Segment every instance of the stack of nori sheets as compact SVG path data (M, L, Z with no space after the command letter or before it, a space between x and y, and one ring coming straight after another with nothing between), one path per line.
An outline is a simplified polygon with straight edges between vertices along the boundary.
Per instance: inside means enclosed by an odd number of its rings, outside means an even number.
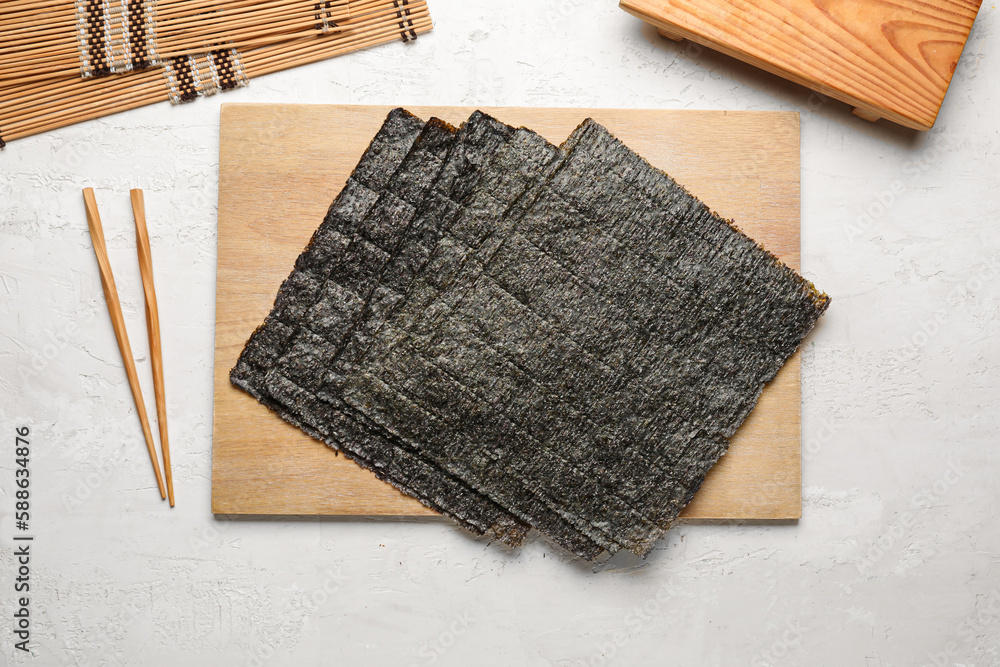
M570 551L591 560L623 548L644 557L689 501L761 393L827 307L830 299L589 119L558 148L526 128L515 129L477 111L458 130L435 118L426 123L398 108L389 116L277 295L273 311L251 337L231 375L232 382L289 421L475 533L519 545L532 526Z

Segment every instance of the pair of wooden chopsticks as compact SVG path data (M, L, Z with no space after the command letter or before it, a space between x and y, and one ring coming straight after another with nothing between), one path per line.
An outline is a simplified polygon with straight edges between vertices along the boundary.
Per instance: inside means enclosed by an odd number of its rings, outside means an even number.
M145 406L141 392L118 295L107 253L102 226L93 189L85 187L83 194L89 228L100 270L100 274L109 312L141 423L148 450L162 499L169 495L170 507L175 506L167 429L166 410L158 312L154 287L151 255L148 234L146 226L143 192L134 188L130 193L135 222L140 271L145 295L146 318L160 438L166 475L166 493L161 473Z

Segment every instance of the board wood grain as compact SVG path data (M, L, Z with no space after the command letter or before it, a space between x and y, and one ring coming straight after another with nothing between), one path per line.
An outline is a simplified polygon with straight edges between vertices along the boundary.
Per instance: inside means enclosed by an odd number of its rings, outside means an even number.
M212 512L225 514L363 516L438 516L286 422L229 383L228 376L249 336L270 311L276 292L391 107L361 106L224 104L221 114L212 497ZM587 116L597 119L653 164L665 170L722 215L736 218L736 224L793 268L799 269L799 122L798 113L482 107L506 123L530 127L558 144ZM800 408L799 355L794 356L764 392L756 409L734 438L729 453L715 466L683 517L709 519L792 519L800 517ZM407 107L421 118L440 117L457 125L473 111L472 107Z
M913 129L926 130L932 128L980 6L979 0L741 0L619 0L622 9L656 26L670 39L686 38L853 105L857 114L869 120L883 117Z

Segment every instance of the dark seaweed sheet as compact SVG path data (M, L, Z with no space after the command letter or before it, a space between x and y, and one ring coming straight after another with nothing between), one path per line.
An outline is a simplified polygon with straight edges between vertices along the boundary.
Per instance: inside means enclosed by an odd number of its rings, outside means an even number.
M417 295L389 319L363 363L369 370L349 376L344 385L346 401L474 486L487 489L499 503L532 520L517 489L526 485L580 530L610 551L622 546L644 555L694 493L763 389L827 305L813 288L665 176L648 165L594 123L586 123L567 144L569 154L550 179L523 204L526 216L508 215L504 226L489 216L468 216L455 223L411 293ZM503 192L502 182L485 189ZM564 544L565 535L549 534Z
M338 379L347 372L356 350L367 345L367 337L384 319L440 237L439 227L463 216L466 206L477 206L475 198L468 199L478 179L476 163L490 153L485 146L498 146L513 130L482 114L476 114L463 127L464 141L456 141L439 178L407 226L398 209L393 210L398 221L387 226L405 230L406 237L386 265L374 296L369 299L369 306L344 341L331 340L329 334L310 326L277 362L264 381L268 393L282 405L285 418L298 424L307 424L324 439L380 473L392 468L391 481L407 492L454 517L479 525L482 511L469 496L449 498L440 488L440 478L448 478L448 472L442 469L436 476L408 463L407 457L423 459L421 453L390 435L387 439L397 446L396 452L386 452L385 440L371 421L352 413L353 419L345 417L337 385ZM555 510L539 505L531 518L541 528L562 533L568 548L595 558L602 549L582 535L573 532ZM488 531L510 541L517 536L498 518ZM518 165L538 179L542 176L537 166L517 159ZM510 162L509 158L498 173L509 179ZM325 347L332 362L318 358ZM334 281L340 295L346 282ZM517 197L516 191L505 194L511 201ZM523 498L530 497L530 491L520 490ZM505 153L516 149L512 146L504 146ZM356 426L360 423L367 425L361 432ZM316 368L328 369L326 373L317 373ZM300 258L299 267L309 264ZM552 154L557 152L554 147L547 147Z
M234 369L234 381L307 431L341 447L358 462L471 529L519 543L526 520L570 550L587 558L623 547L644 555L692 496L759 395L827 305L826 298L660 172L656 171L595 123L587 122L559 150L522 129L480 154L482 170L471 177L462 142L432 144L449 154L433 188L425 189L432 161L409 156L394 178L409 207L393 206L360 217L362 237L379 237L384 255L340 250L352 270L336 281L328 310L336 316L315 317L282 356L270 355L278 360L264 378ZM346 264L334 253L300 258L296 270ZM345 309L345 284L353 297L368 290L359 307ZM253 337L243 355L252 359Z
M488 232L501 224L501 217L522 192L543 178L561 156L561 152L530 131L519 130L512 141L497 156L484 172L483 183L472 195L451 224L461 229L472 227ZM511 433L496 432L501 423L492 418L482 423L477 417L480 413L463 403L452 415L452 426L480 445L478 452L469 447L458 449L456 441L439 441L439 447L428 449L426 438L434 438L435 431L427 432L425 438L403 438L413 446L419 448L445 469L466 479L477 488L489 488L496 495L495 480L503 478L504 460L487 460L477 456L473 464L476 474L470 474L468 454L474 455L509 440ZM537 484L518 484L516 483L495 498L506 506L508 502L516 508L515 513L575 552L594 559L604 547L614 546L606 540L595 541L593 527L585 522L568 523L565 508L539 492ZM433 263L420 274L425 280L415 281L408 294L409 308L401 316L406 318L423 296L434 293L434 280L449 281L448 269L459 265L463 257L440 252L440 246ZM410 381L422 383L420 390L434 387L418 369L408 369ZM468 397L463 387L448 387L448 398L463 402ZM393 405L394 417L409 422L404 409ZM368 412L374 421L382 423L380 415ZM461 363L462 351L456 350L456 362ZM581 532L589 536L581 545ZM516 404L517 396L508 396Z
M261 326L256 329L247 342L231 374L232 383L261 398L255 377L271 368L297 326L285 306L286 302L297 303L310 297L326 272L323 262L342 253L349 243L350 221L365 215L378 199L378 193L403 160L424 127L424 122L401 109L391 112L341 191L330 207L326 216L277 294L274 307ZM320 267L316 272L299 265L305 257L314 258L310 263Z
M462 227L472 224L490 230L498 224L502 215L525 189L544 178L560 155L560 151L540 137L526 130L518 130L510 142L501 149L483 173L482 182L448 220L443 221L441 231L453 224ZM423 452L448 472L459 475L473 487L486 491L502 505L516 507L514 513L554 538L572 551L595 559L605 545L592 539L588 524L575 526L568 521L563 507L544 496L534 484L522 484L505 490L519 500L515 503L503 496L497 496L493 481L499 478L484 461L480 461L480 474L471 476L463 465L468 462L448 455L448 448L431 450L420 439L402 438L411 446ZM489 450L492 432L487 424L481 429L473 411L457 415L457 426ZM410 303L419 300L428 287L425 281L412 284L406 297ZM446 279L446 267L435 265L424 269L419 275ZM382 423L378 415L362 409L376 423ZM455 387L453 396L460 400L464 389ZM342 387L332 387L330 392L341 391ZM503 466L503 461L494 461L493 465Z
M443 167L469 171L481 152L497 142L486 133L474 136L465 132L466 146L447 166L443 161L454 143L454 130L437 120L426 125L399 109L391 113L306 250L298 258L295 269L282 286L271 315L252 336L231 375L231 380L291 423L347 453L352 459L440 512L451 513L435 499L447 497L468 507L456 520L475 533L489 533L512 544L519 544L529 528L493 503L404 450L388 454L394 447L377 430L344 414L340 401L320 401L314 394L327 375L345 368L350 356L349 343L364 335L365 319L390 307L398 294L379 285L386 264L397 248L399 236L414 218L415 207Z
M490 312L488 304L485 311L442 329L439 322L423 328L439 347L431 358L406 346L392 348L393 355L368 359L374 372L353 376L345 394L348 401L432 457L438 464L480 488L489 488L496 499L570 549L576 531L582 531L599 546L614 552L621 544L607 535L607 516L617 513L653 531L638 511L623 504L614 494L600 494L601 478L587 478L552 445L559 438L563 447L571 444L566 438L580 438L577 448L613 453L614 442L594 440L602 432L531 375L547 365L562 365L571 349L565 345L549 346L555 332L539 337L536 330L516 331L518 323L532 322L529 311L502 320L503 307ZM464 261L485 241L500 243L519 211L507 212L509 195L526 189L518 169L533 162L527 144L492 166L474 204L456 222L437 251L435 260L412 288L408 304L390 321L402 323L425 314L428 303L449 309L448 298L476 306L488 303L496 294L463 295L474 286L482 268ZM498 336L512 333L524 357L541 360L534 369L517 365L510 356L472 331L476 317ZM526 131L522 136L540 161L556 164L563 154ZM604 517L581 517L570 509L581 503L601 503ZM539 519L549 510L558 512L571 526L544 525ZM534 416L541 418L543 431L526 432L519 422ZM390 341L394 333L388 324L381 339ZM408 322L419 330L419 319ZM580 385L591 384L582 374Z

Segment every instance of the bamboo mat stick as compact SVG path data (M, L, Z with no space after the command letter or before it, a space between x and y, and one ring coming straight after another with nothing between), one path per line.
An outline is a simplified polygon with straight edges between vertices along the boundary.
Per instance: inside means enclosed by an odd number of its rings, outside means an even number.
M4 21L4 30L19 28L25 25L49 25L53 23L66 23L75 17L75 9L63 9L45 10L41 11L29 9L7 12L0 14L0 20Z
M262 26L258 24L248 24L226 33L210 32L188 33L171 40L157 40L157 52L162 59L223 48L239 48L245 50L261 45L303 37L317 36L347 30L342 24L334 27L324 33L321 27L316 27L316 22L295 19Z
M299 15L314 20L317 15L323 16L329 14L328 20L346 19L350 14L347 2L333 5L329 8L322 8L313 3L296 3L285 0L278 0L267 3L256 3L239 11L234 11L234 3L227 3L221 7L222 11L201 13L190 13L164 19L162 12L158 12L157 29L171 31L183 26L198 25L225 25L234 21L258 22L258 19L279 16Z
M157 18L168 18L177 16L185 17L195 13L210 13L218 10L220 6L218 0L161 0L157 5ZM266 6L280 2L282 0L267 0L267 2L260 2L256 0L230 0L223 6L228 9L239 10L258 5Z
M74 6L73 0L52 0L54 1L22 2L12 1L6 4L10 12L15 13L25 11L35 11L40 10L49 11L58 10Z
M277 17L274 21L263 24L256 21L235 21L230 25L225 26L226 30L217 30L215 26L208 26L203 29L194 28L172 37L162 37L157 39L157 49L161 52L166 48L170 48L185 44L197 39L203 39L219 41L231 40L235 42L257 34L271 34L283 32L307 31L322 34L322 28L317 26L317 22L312 16L306 17Z
M0 32L0 44L7 46L15 44L26 45L36 45L36 48L42 48L47 44L56 45L67 44L75 40L75 31L78 23L74 20L56 21L41 20L37 19L15 22L3 22Z
M0 88L5 84L16 83L14 84L37 83L47 86L51 82L63 80L68 72L68 70L63 70L57 73L40 74L29 76L21 76L14 78L7 79L0 73ZM72 78L80 79L78 75Z
M22 31L28 28L47 29L59 26L70 26L76 23L77 17L75 8L67 11L51 12L26 11L21 13L0 15L0 21L3 21L0 36L12 31Z
M321 40L305 38L290 41L279 48L292 53L338 44L343 40L349 40L366 36L368 30L377 27L384 27L398 35L409 27L407 22L416 20L423 17L429 17L429 12L425 3L414 3L407 19L402 20L397 17L397 8L383 0L370 3L373 7L365 13L357 12L353 14L350 22L344 24L345 32L334 38L326 38ZM246 55L250 55L259 51L248 51ZM399 26L400 22L404 24L403 30ZM259 52L266 51L262 48Z
M10 24L14 25L31 21L43 21L47 22L50 20L61 21L76 14L76 9L72 4L67 7L51 7L47 9L35 9L12 7L9 9L0 9L0 20L4 21L4 26Z
M355 40L305 52L264 54L262 50L257 53L247 55L244 59L248 71L254 77L272 73L337 56L347 53L398 40L399 36L398 27L392 27L361 36ZM421 34L430 30L432 26L429 19L425 22L414 20L414 33Z
M297 3L286 0L278 0L274 2L255 4L251 7L236 10L228 3L221 12L209 14L191 14L164 19L157 25L171 29L195 22L206 22L210 24L224 25L236 21L242 20L254 22L259 19L286 16L294 16L307 17L315 21L317 16L334 20L347 19L351 13L347 3L334 4L328 8L320 7L318 3ZM205 21L206 17L212 20Z
M72 109L80 109L82 104L89 102L99 102L105 100L120 99L122 91L133 91L141 90L136 81L128 81L128 77L122 77L123 81L112 87L103 87L93 93L89 91L84 94L65 94L44 107L44 112L49 113ZM18 99L15 104L4 105L0 117L17 112L27 112L32 110L41 111L34 101ZM41 114L35 113L34 118L40 118Z
M313 40L304 40L291 44L282 44L266 49L259 49L245 53L243 59L250 76L257 76L336 56L350 51L388 42L398 40L400 31L396 20L388 24L338 40L330 40L321 44ZM415 16L412 20L414 33L421 34L430 30L432 25L429 15L423 17Z
M126 103L117 98L88 103L85 110L68 109L57 112L48 111L43 117L29 119L24 121L3 126L6 140L14 139L89 120L93 120L122 111L168 100L165 91L151 91L142 94L128 97Z
M281 43L300 38L317 36L322 31L301 31L303 32L271 34L266 33L224 44L220 44L216 42L206 42L197 47L202 51L210 51L225 48L235 47L241 50L248 50L262 47L272 44ZM190 42L178 52L167 50L160 52L166 57L184 56L195 42Z
M213 45L222 44L238 45L257 35L269 35L299 32L319 35L324 34L321 25L311 18L307 19L293 17L284 20L278 19L266 24L255 22L239 23L221 30L209 29L201 30L193 29L171 37L158 38L156 43L157 51L162 57L167 52L186 53L199 52L207 44ZM338 32L343 29L339 26L331 28L328 32Z
M141 97L131 98L126 102L118 102L94 109L84 113L49 117L44 121L13 125L10 130L4 129L4 141L10 141L91 120L98 119L121 112L160 102L167 101L168 97L166 91L160 91Z
M44 67L33 67L25 69L8 70L3 68L0 72L4 79L13 80L17 80L26 75L30 75L33 73L49 73L49 77L57 76L65 73L71 67L70 63Z
M5 63L0 63L0 71L7 75L7 79L15 79L19 76L26 76L36 72L54 71L63 74L70 74L69 70L80 70L80 59L60 56L55 56L50 59L42 58L30 62L20 61L9 61Z
M31 20L24 20L16 22L3 22L4 30L0 31L0 41L7 43L18 41L27 41L31 37L46 36L65 37L68 29L70 37L74 35L73 31L77 23L75 19L69 19L57 21L47 20L41 20L37 17Z
M290 0L230 0L221 5L217 0L198 1L194 0L181 0L177 2L172 2L168 0L157 4L157 19L174 20L201 13L223 13L218 10L240 13L248 9L252 11L280 6L291 8L304 7L310 11L339 12L346 15L350 13L350 3L346 0L337 0L331 3L329 8L324 7L316 8L317 3L307 0L301 0L297 2Z
M29 2L14 0L5 0L0 6L0 15L18 15L26 12L37 13L54 13L65 12L74 10L74 4L73 0L58 0L55 2Z
M40 62L44 62L47 57L69 59L69 56L75 56L79 61L79 53L76 44L68 45L48 46L44 49L26 49L23 45L14 47L8 50L8 53L3 55L3 59L18 64L27 64ZM4 51L0 49L0 54Z
M96 92L76 98L68 112L74 115L88 115L94 111L101 111L112 105L128 105L136 98L146 99L152 96L158 96L156 101L168 99L168 91L161 81L153 80L112 93L107 93L95 86ZM42 123L59 116L66 116L64 96L60 96L51 100L48 105L38 105L38 110L30 116L8 118L0 113L0 126L12 134L24 126Z
M44 51L54 49L61 49L78 44L75 32L77 28L76 21L63 26L41 25L27 25L22 29L14 30L0 34L0 44L5 52L14 47L27 48L32 51Z
M5 41L16 39L20 39L34 35L60 38L65 41L71 41L75 38L78 22L75 16L71 15L56 17L33 14L22 18L5 20L0 16L0 41Z
M145 297L147 330L149 343L160 439L167 490L170 507L175 506L168 434L160 331L157 302L155 293L151 252L145 216L144 196L141 189L131 189L130 194L136 228L136 241L140 270Z
M83 193L89 229L100 270L101 280L113 326L139 416L161 497L166 498L163 481L157 459L147 415L140 388L119 299L107 253L102 227L93 188L84 188Z
M34 62L48 58L67 58L71 55L75 55L79 60L79 49L77 44L69 43L61 44L49 43L41 46L35 41L31 42L20 40L6 40L0 41L0 60L17 64L21 63Z
M45 83L36 85L23 85L24 82L5 86L0 82L0 118L10 109L26 103L62 98L69 99L79 95L93 95L93 90L115 91L136 86L150 77L163 81L162 69L133 72L126 76L109 77L100 79L83 79L78 76L66 76L47 80Z
M57 6L45 8L32 8L23 3L14 2L6 0L1 5L5 8L0 9L0 19L6 19L14 21L22 21L32 19L63 19L76 16L76 7L74 2L64 2Z

